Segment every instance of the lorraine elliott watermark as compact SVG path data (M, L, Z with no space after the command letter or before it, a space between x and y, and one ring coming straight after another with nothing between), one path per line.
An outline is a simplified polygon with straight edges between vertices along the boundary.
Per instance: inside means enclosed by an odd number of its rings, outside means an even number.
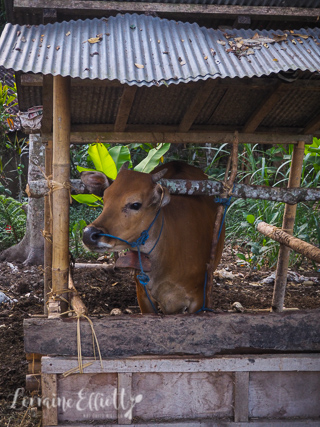
M101 392L92 391L88 391L84 388L80 389L77 394L71 397L61 396L57 396L53 393L51 397L42 398L38 396L34 396L30 397L25 394L25 388L19 388L15 391L10 409L23 410L29 407L45 407L48 409L55 408L59 408L60 412L64 413L70 410L77 411L81 414L83 418L101 418L105 415L108 419L108 412L114 408L117 412L120 408L124 413L124 417L132 420L132 412L134 407L144 399L141 393L135 396L128 395L124 388L117 390L116 388L109 394Z

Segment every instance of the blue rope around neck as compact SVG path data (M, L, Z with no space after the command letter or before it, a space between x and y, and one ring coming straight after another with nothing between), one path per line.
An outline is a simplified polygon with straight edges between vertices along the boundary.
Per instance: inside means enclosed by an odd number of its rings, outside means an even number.
M140 273L137 277L140 283L143 287L146 295L152 307L153 311L157 314L158 312L151 299L147 290L147 285L150 280L149 276L144 272L141 257L140 246L143 246L149 238L149 232L158 217L160 213L160 208L156 214L154 219L146 230L142 231L139 237L136 241L130 242L126 240L110 234L100 233L99 232L99 236L105 236L119 240L125 243L132 248L137 248L140 269ZM164 218L162 215L162 223L161 227L160 232L156 241L152 248L147 254L148 256L152 252L158 243L160 239L162 233L164 222Z

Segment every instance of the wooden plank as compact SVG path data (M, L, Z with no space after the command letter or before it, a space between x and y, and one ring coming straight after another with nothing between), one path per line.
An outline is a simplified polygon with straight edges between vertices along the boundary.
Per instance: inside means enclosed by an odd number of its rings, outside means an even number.
M132 424L132 427L152 427L157 426L162 427L168 425L168 427L183 427L187 426L194 427L271 427L306 427L312 426L319 427L319 420L305 419L303 420L271 420L251 421L247 423L238 423L226 420L220 420L216 421L212 420L208 421L204 420L198 421L195 420L191 421L186 420L182 422L174 422L169 421L168 423L162 422L160 423L155 421L155 422L139 424ZM92 427L92 423L85 424L81 423L82 424L72 424L72 427ZM114 424L94 424L95 427L114 427ZM59 424L60 427L70 427L70 424ZM125 427L125 425L118 425L118 427Z
M168 143L179 144L183 143L200 144L208 143L213 144L219 144L228 143L232 144L234 133L230 132L189 132L185 133L167 132L90 132L86 133L82 132L72 132L70 136L70 143L79 144L87 144L98 139L105 144L107 142L120 144L137 143L150 143L154 144L161 143ZM239 143L260 144L296 144L302 138L301 135L293 134L283 134L263 133L247 134L239 133ZM312 135L302 137L307 143L312 143Z
M133 395L132 394L132 372L127 372L125 373L118 373L118 388L117 386L118 398L117 404L118 412L118 424L122 424L126 425L131 424L132 418L132 410L130 410L132 403L131 399Z
M117 386L117 375L108 373L70 375L66 377L58 376L58 384L59 396L62 402L59 407L58 416L59 424L65 422L73 423L88 420L111 422L117 420L117 411L114 399L116 398Z
M42 424L45 426L54 426L58 425L58 406L52 405L53 397L57 397L57 375L53 374L41 374L41 386L43 399L42 400Z
M235 422L244 422L248 421L249 407L249 372L235 372L235 380L234 403L234 418Z
M99 12L104 13L108 11L129 12L145 12L149 11L156 12L161 12L191 14L219 15L227 17L235 17L239 15L243 15L254 16L260 19L268 19L278 17L284 17L290 20L298 18L302 19L311 18L315 20L320 14L320 8L314 8L279 7L247 6L236 6L214 5L185 4L137 3L96 1L88 1L74 0L67 2L64 0L33 0L31 3L30 0L14 0L14 8L40 9L47 8L53 8L71 12L78 10L89 12Z
M188 132L199 113L209 98L214 87L217 85L216 80L212 79L205 81L199 89L200 89L197 93L186 112L180 123L179 128L179 132Z
M257 109L254 113L249 119L243 128L241 132L248 133L253 133L257 129L259 125L267 115L274 107L279 101L283 95L283 87L285 86L286 89L288 89L288 85L284 85L283 83L279 83L274 89L274 90L267 99L264 99L261 105Z
M123 91L121 98L117 115L114 127L114 131L117 132L122 132L125 130L126 126L134 100L137 89L137 86L126 86Z
M91 362L90 366L84 368L84 373L94 373L103 372L116 373L169 372L173 373L204 372L273 372L300 371L311 372L320 371L320 354L296 355L259 355L215 356L211 358L184 356L171 357L147 356L141 356L122 359L103 359L103 371L99 362L91 359L84 359ZM77 359L72 357L50 357L42 356L42 372L50 374L54 373L61 374L77 367L78 363Z
M315 419L320 417L320 372L292 372L280 373L269 372L267 373L254 373L250 374L249 396L249 416L255 418L285 418L295 417Z
M233 389L233 375L230 373L218 373L199 372L197 373L138 373L133 376L132 394L135 396L141 393L143 397L140 403L135 406L133 410L133 416L138 417L146 422L156 419L162 420L177 419L202 419L211 418L214 413L214 418L232 417Z
M198 315L173 315L169 316L139 315L110 317L105 319L92 319L99 342L101 351L103 357L123 357L152 354L163 355L171 355L185 353L191 355L213 356L218 353L225 354L230 352L248 354L267 351L282 352L315 352L320 351L320 324L319 319L320 309L278 313L244 314L222 313L205 313ZM26 319L24 323L25 343L25 352L58 355L77 355L77 346L76 319ZM88 321L81 321L81 332L82 356L93 356L91 330Z

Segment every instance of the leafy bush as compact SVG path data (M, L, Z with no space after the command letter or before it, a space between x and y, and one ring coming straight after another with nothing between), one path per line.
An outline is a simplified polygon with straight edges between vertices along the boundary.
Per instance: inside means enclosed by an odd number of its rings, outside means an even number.
M255 227L257 221L261 220L281 228L284 210L284 203L263 200L241 199L234 199L228 213L226 225L227 237L234 245L240 240L244 248L245 254L237 254L241 262L247 262L250 266L259 268L264 265L272 267L276 264L279 244L259 233ZM239 181L254 185L286 186L289 178L293 148L292 146L275 146L265 151L260 149L258 145L252 146L244 143L243 150L239 157L240 166ZM320 246L320 225L318 220L320 207L320 202L298 203L294 232L294 236L311 243ZM314 138L312 145L306 146L302 172L301 187L320 187L320 141ZM291 252L291 263L301 259L301 255Z
M5 249L17 243L21 240L25 233L26 225L26 214L22 208L23 204L10 197L7 197L3 195L0 195L0 251Z

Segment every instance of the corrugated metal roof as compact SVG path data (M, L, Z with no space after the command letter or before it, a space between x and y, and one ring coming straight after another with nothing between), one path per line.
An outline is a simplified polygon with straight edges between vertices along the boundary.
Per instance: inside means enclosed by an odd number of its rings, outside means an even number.
M229 30L225 31L201 28L195 23L184 23L137 14L118 15L116 17L66 22L35 26L23 26L7 24L0 39L0 65L19 71L95 79L118 80L129 85L148 86L202 80L219 77L249 77L266 75L283 71L300 69L315 72L320 71L320 29L301 29L293 33L278 31ZM286 41L272 43L254 39L257 33L260 37L271 38L287 34ZM244 52L240 51L236 45L241 45L245 39L248 45L257 44ZM91 44L88 40L100 36L100 41Z

